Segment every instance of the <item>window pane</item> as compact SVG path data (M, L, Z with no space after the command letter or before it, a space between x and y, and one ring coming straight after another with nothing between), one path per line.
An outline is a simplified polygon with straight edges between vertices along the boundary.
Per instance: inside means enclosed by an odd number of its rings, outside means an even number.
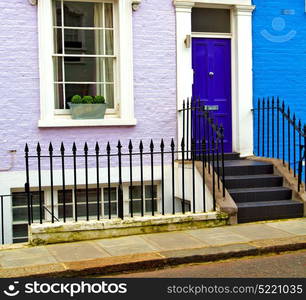
M104 82L105 77L104 74L104 58L86 57L87 58L81 57L75 57L71 58L65 57L65 76L66 82ZM109 71L107 75L109 80L113 79L112 73L111 75L111 70L107 70ZM112 60L107 62L108 63L107 67L110 69L112 64Z
M131 199L132 197L130 196L133 196L133 200L134 199L141 199L141 186L135 186L131 187L130 185L129 190L129 199Z
M62 30L60 29L54 29L54 52L57 54L61 54L63 53L62 48L63 48L62 45Z
M71 27L103 27L104 22L103 21L103 3L79 2L74 2L66 1L64 4L64 25ZM105 4L105 23L111 27L112 27L112 17L113 13L112 8L112 4Z
M66 218L72 218L73 216L73 207L70 203L69 205L66 205L65 209L66 214ZM58 206L58 214L59 218L63 218L64 214L63 211L64 213L64 208L62 204Z
M88 189L88 202L92 202L96 203L97 201L97 190L95 189ZM76 197L77 195L77 201L78 203L82 202L86 202L86 190L84 189L80 190L77 190ZM100 190L99 191L99 199L101 199Z
M77 213L78 217L83 217L87 215L86 212L86 204L78 204L77 207ZM97 216L97 205L95 204L89 204L88 207L88 212L89 216Z
M63 84L55 84L56 94L57 94L59 98L55 100L56 109L63 109L67 108L68 109L69 107L67 103L71 101L71 98L75 95L85 96L89 95L94 96L100 95L104 96L107 102L107 108L114 108L113 100L112 98L110 102L107 97L109 97L105 94L104 89L105 89L104 84L78 84L80 83L74 84L65 84L65 86L66 98L64 102L63 97Z
M23 192L16 192L12 193L12 203L13 207L23 206L27 206L27 194ZM35 205L39 205L39 192L31 192L32 198L32 204ZM44 193L42 190L41 194L42 200L44 204Z
M107 103L107 107L110 108L114 108L114 85L112 84L107 84L105 85L106 89L105 98Z
M61 26L62 24L62 20L61 5L61 1L55 1L53 9L54 9L54 10L53 14L54 18L53 24L56 26Z
M96 22L98 27L100 25L102 20L100 19L95 18L95 10L100 11L102 10L103 4L94 3L86 2L71 2L66 1L65 3L64 1L64 26L75 27L95 27L95 20Z
M110 188L110 197L111 201L116 201L117 199L117 188ZM106 203L108 203L109 199L108 194L109 189L108 188L104 188L103 190L104 196L104 203L108 202Z
M87 55L104 55L104 30L97 29L97 30L70 29L69 29L65 29L64 32L65 50L65 54L76 54ZM108 46L113 48L113 45ZM58 40L61 38L59 36Z
M72 191L70 190L66 190L65 193L65 201L66 205L68 203L72 203ZM60 203L60 204L64 202L63 193L62 189L61 191L60 189L58 192L58 203Z
M28 209L27 207L15 208L13 206L13 221L23 221L27 222L28 220ZM35 220L39 220L40 218L40 207L38 206L34 206L33 209L33 219ZM43 215L43 220L44 218L45 210L42 211Z
M133 213L140 213L141 211L141 201L137 200L134 201L133 199ZM129 210L131 213L131 200L129 203Z
M58 82L62 82L63 80L62 63L62 57L53 57L54 67L54 81Z
M27 237L28 235L28 224L14 224L13 227L13 236L14 238Z
M145 198L152 198L152 186L146 185L145 188ZM157 187L155 184L153 187L153 197L156 198L157 198Z
M113 28L113 5L110 3L105 3L104 7L105 9L105 27L108 28Z
M148 212L152 212L152 201L150 200L146 200L145 203L145 211ZM157 200L154 200L154 211L157 211Z
M105 30L105 49L106 55L112 55L114 54L113 37L113 30Z
M54 88L55 90L55 109L66 109L70 108L66 104L64 100L63 89L63 85L61 84L55 84Z
M117 215L117 203L115 202L111 202L111 215ZM104 216L108 216L109 214L109 204L106 202L104 202Z
M230 19L230 10L224 9L218 9L198 8L192 8L192 32L210 32L229 33L231 32Z
M114 80L114 59L112 58L106 58L104 59L105 63L105 79L106 77L105 81L108 82L113 82Z

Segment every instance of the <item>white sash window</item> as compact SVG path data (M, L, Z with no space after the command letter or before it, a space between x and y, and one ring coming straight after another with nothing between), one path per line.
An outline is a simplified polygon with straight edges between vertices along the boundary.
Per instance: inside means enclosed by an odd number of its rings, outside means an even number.
M39 20L41 103L41 118L39 122L39 127L88 126L136 125L134 117L132 62L132 9L130 0L46 0L38 2ZM74 95L87 96L104 96L108 104L105 119L89 120L72 120L70 114L68 103Z

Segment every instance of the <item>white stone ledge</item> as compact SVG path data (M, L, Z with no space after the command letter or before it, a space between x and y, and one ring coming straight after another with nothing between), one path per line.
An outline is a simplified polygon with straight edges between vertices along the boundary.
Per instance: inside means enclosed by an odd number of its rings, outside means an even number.
M85 127L118 126L134 126L138 123L136 119L124 119L116 118L110 119L112 118L108 119L96 119L84 120L62 119L61 119L39 120L38 125L38 127L42 128L55 127Z
M139 234L159 232L165 232L218 226L227 224L228 218L226 214L218 212L209 212L207 213L200 213L194 214L190 213L173 215L165 215L138 217L121 219L103 220L97 221L97 220L73 222L62 222L38 224L32 224L29 228L29 243L33 245L69 242L85 240L109 238Z

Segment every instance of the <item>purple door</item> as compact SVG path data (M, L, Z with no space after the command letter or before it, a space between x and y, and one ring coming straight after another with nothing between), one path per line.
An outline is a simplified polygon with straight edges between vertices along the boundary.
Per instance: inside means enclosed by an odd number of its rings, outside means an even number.
M200 99L201 106L205 106L212 114L217 123L224 126L224 151L228 153L232 151L232 126L231 103L231 40L227 39L193 38L192 41L192 65L194 73L193 94L193 99ZM196 140L202 140L204 128L200 127L196 134Z

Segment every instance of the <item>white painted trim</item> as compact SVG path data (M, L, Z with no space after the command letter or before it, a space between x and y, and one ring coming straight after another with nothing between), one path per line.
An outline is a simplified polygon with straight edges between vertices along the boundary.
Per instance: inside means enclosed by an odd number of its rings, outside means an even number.
M220 5L225 5L227 6L232 5L230 6L237 5L250 5L252 4L252 0L175 0L173 1L175 6L182 6L190 4L195 5L201 4Z
M136 121L134 117L134 102L133 79L133 48L132 25L132 0L119 0L117 1L110 1L117 6L115 17L118 20L119 32L114 40L116 45L118 61L116 64L118 68L116 81L118 82L118 91L115 91L116 98L120 99L118 107L120 122L117 115L114 115L114 120L86 120L87 126L114 126L135 125ZM54 112L54 98L55 96L53 84L53 60L52 56L54 53L53 37L52 0L38 1L38 21L39 43L39 59L40 81L40 119L38 123L38 127L55 127L86 126L84 122L80 122L80 126L72 119L69 121L64 119L60 122Z
M230 33L226 34L228 33L206 33L196 32L192 32L192 37L199 38L217 38L226 39L230 39L232 38L232 34Z
M234 10L235 41L235 53L236 57L235 59L236 63L235 70L235 97L237 101L235 109L235 119L233 118L233 122L236 121L235 130L232 135L236 137L235 143L233 140L234 150L244 156L248 156L253 155L253 116L252 112L253 104L253 76L252 31L252 12L256 6L249 5L251 6L236 6Z
M252 57L252 12L255 7L251 5L251 1L247 0L230 0L226 1L220 0L173 0L176 9L177 35L177 103L178 109L182 109L182 101L192 95L192 86L193 82L192 67L192 49L184 47L183 41L187 35L215 38L231 38L232 42L232 124L233 151L237 151L243 156L253 155L253 120L251 111L253 98ZM231 10L231 21L232 31L231 35L223 34L201 33L191 33L191 10L194 6L198 7L205 6L220 8L220 5ZM178 140L182 140L182 125L181 114L179 114L178 121Z
M136 119L132 119L112 118L114 117L106 119L74 120L70 118L69 119L59 118L55 118L51 120L40 120L38 124L39 128L58 127L89 127L89 126L93 127L102 126L100 127L107 126L134 126L138 123Z

